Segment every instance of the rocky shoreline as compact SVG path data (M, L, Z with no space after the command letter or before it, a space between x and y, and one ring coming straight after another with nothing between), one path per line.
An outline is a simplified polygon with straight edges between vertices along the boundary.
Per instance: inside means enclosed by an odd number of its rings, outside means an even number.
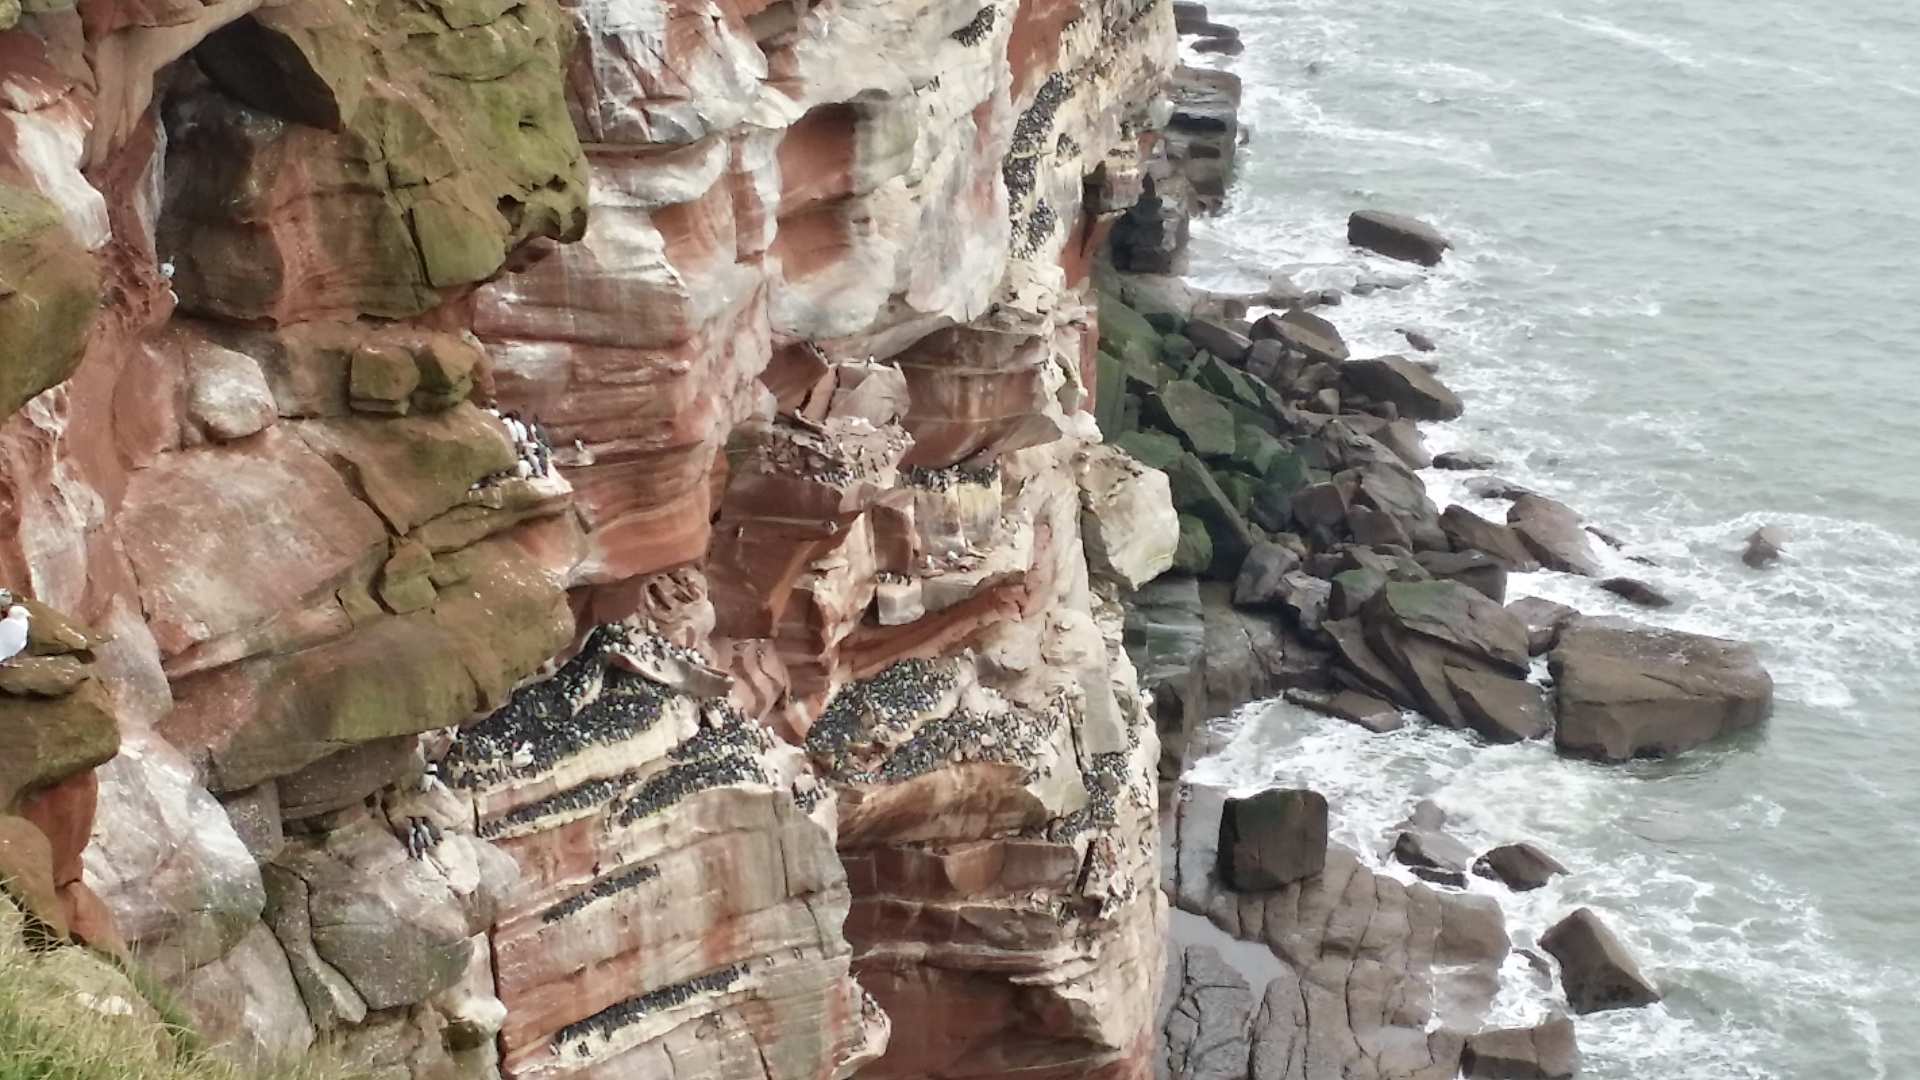
M1176 927L1161 1010L1162 1078L1567 1077L1579 1069L1575 1022L1559 1011L1532 1028L1483 1030L1511 944L1499 904L1466 888L1471 874L1520 892L1578 871L1520 837L1478 854L1447 834L1444 812L1408 794L1409 817L1374 854L1418 879L1409 884L1328 840L1326 799L1310 791L1266 792L1245 799L1178 779L1208 749L1209 722L1271 697L1382 733L1414 721L1467 730L1487 745L1550 738L1559 754L1604 762L1677 754L1765 720L1773 684L1751 645L1583 613L1533 596L1508 597L1508 575L1544 570L1593 578L1597 587L1647 609L1672 603L1648 582L1604 575L1599 546L1620 546L1572 507L1492 476L1493 460L1470 452L1430 455L1418 425L1460 418L1466 405L1444 384L1445 345L1407 328L1408 355L1354 356L1339 331L1338 293L1304 291L1279 278L1259 295L1218 294L1186 283L1188 221L1225 201L1243 139L1239 80L1228 71L1181 66L1146 196L1114 226L1111 265L1095 276L1101 292L1097 416L1106 440L1167 475L1181 526L1174 572L1137 589L1127 601L1126 644L1153 704L1162 742L1164 886L1171 904L1241 941L1263 944L1281 961L1280 974L1250 972ZM1594 911L1570 910L1525 957L1536 972L1556 977L1565 1009L1576 1015L1656 1003L1661 994ZM1355 293L1409 285L1448 256L1449 241L1422 221L1360 208L1347 226L1350 245L1410 264L1405 279L1360 282ZM1419 474L1430 466L1469 472L1472 493L1510 503L1503 521L1434 502ZM1238 55L1239 36L1196 3L1175 3L1177 29L1195 52ZM1783 538L1771 529L1750 539L1748 565L1765 567Z

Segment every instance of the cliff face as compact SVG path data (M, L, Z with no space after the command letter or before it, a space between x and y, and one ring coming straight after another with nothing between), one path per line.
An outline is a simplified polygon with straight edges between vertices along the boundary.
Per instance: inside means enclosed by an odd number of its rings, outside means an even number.
M1155 744L1111 597L1169 565L1177 531L1162 477L1095 443L1090 260L1109 220L1138 194L1144 118L1174 50L1168 5L1131 0L770 3L154 0L0 3L0 584L34 601L35 644L0 677L0 726L25 755L0 776L0 854L17 900L52 933L137 953L174 987L208 1033L254 1055L297 1054L326 1037L385 1077L1136 1077L1147 1073L1165 906L1155 885Z

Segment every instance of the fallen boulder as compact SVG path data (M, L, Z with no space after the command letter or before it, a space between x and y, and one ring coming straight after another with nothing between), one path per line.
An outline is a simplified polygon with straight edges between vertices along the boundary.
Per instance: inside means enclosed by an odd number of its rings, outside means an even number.
M1747 566L1757 569L1763 568L1777 561L1781 556L1788 537L1784 529L1772 526L1759 528L1747 537L1742 559Z
M1242 564L1234 584L1232 604L1241 608L1261 607L1282 602L1287 592L1285 578L1298 569L1301 563L1301 554L1293 548L1269 541L1262 541L1255 544Z
M1437 265L1452 244L1429 224L1407 216L1379 210L1363 210L1351 213L1348 224L1348 240L1351 245L1371 250L1388 257L1429 266Z
M1375 401L1392 402L1401 415L1420 420L1441 421L1456 419L1463 414L1464 408L1459 398L1435 377L1419 365L1401 356L1388 356L1348 361L1340 367L1342 393L1358 393Z
M1252 797L1226 800L1221 818L1219 840L1219 875L1231 888L1240 892L1267 892L1320 873L1326 864L1328 836L1328 803L1322 795L1307 789L1268 790Z
M1407 866L1425 880L1456 887L1465 887L1468 867L1473 860L1472 852L1459 841L1439 831L1415 828L1400 832L1391 851L1394 858Z
M1238 446L1233 414L1221 399L1194 381L1179 380L1162 387L1149 401L1154 421L1179 438L1193 452L1205 458L1220 458L1232 455Z
M1604 590L1638 605L1655 609L1671 607L1674 601L1648 583L1637 579L1625 577L1613 577L1600 582L1598 586Z
M1504 603L1509 572L1500 562L1477 550L1453 552L1422 551L1415 556L1417 562L1436 580L1453 580L1469 586L1497 603Z
M1661 1001L1662 994L1641 971L1631 954L1591 908L1579 908L1541 936L1540 946L1561 965L1561 981L1571 1007L1579 1014L1649 1005Z
M1599 564L1590 546L1579 515L1569 507L1552 499L1532 493L1524 493L1517 497L1508 514L1508 525L1512 527L1530 552L1548 569L1586 576L1597 576Z
M1447 682L1467 726L1491 742L1500 743L1520 742L1542 737L1552 729L1552 718L1543 696L1538 688L1524 681L1486 672L1450 666L1444 670Z
M1525 627L1503 607L1472 588L1453 581L1424 581L1420 582L1388 582L1368 605L1365 621L1425 637L1450 647L1466 658L1523 677L1530 669Z
M1199 348L1231 364L1241 364L1251 346L1251 339L1244 333L1221 322L1209 319L1195 318L1186 325L1184 335Z
M1520 1028L1492 1029L1469 1036L1462 1053L1461 1067L1468 1080L1569 1080L1578 1073L1579 1057L1573 1022L1563 1015L1556 1015L1538 1025Z
M1481 476L1468 479L1465 485L1467 492L1475 497L1484 499L1512 501L1533 493L1529 488L1497 476Z
M1497 465L1497 460L1490 455L1472 450L1445 451L1435 456L1433 463L1435 467L1457 471L1470 471L1491 469Z
M1495 560L1511 572L1524 573L1540 569L1540 564L1514 529L1488 520L1461 505L1451 505L1439 516L1440 527L1456 551L1478 551Z
M1288 702L1324 715L1354 723L1377 734L1398 730L1406 724L1405 715L1390 703L1378 697L1355 690L1343 690L1332 693L1306 690L1288 690L1284 697Z
M1501 882L1514 891L1531 891L1545 886L1552 877L1569 873L1567 867L1535 845L1524 841L1499 846L1489 850L1474 862L1472 869L1476 875Z
M1269 314L1254 322L1250 333L1254 341L1276 340L1292 351L1300 353L1310 362L1324 362L1338 365L1349 358L1349 350L1337 328L1330 321L1298 308L1279 314Z
M1527 628L1530 653L1535 656L1548 652L1557 643L1562 627L1580 613L1573 608L1537 597L1528 596L1507 604L1507 610L1521 620Z
M1676 753L1762 721L1771 710L1773 683L1751 644L1641 625L1623 620L1580 617L1567 623L1549 660L1558 689L1556 744L1563 753L1615 761Z

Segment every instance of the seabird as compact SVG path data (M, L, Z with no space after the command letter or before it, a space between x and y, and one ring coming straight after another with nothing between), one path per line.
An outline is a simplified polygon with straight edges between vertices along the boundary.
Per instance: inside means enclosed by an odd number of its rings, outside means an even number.
M29 637L31 614L26 607L16 604L9 607L5 619L0 619L0 662L7 662L22 652L26 647Z
M518 768L524 768L532 765L534 760L532 742L522 742L517 749L510 760L512 766Z

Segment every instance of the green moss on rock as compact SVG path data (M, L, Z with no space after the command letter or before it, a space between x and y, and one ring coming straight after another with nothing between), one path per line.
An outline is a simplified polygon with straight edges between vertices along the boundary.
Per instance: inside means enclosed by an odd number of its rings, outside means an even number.
M68 378L79 364L88 333L99 308L100 284L97 262L66 231L57 206L35 193L0 182L0 416L11 414L34 396Z

